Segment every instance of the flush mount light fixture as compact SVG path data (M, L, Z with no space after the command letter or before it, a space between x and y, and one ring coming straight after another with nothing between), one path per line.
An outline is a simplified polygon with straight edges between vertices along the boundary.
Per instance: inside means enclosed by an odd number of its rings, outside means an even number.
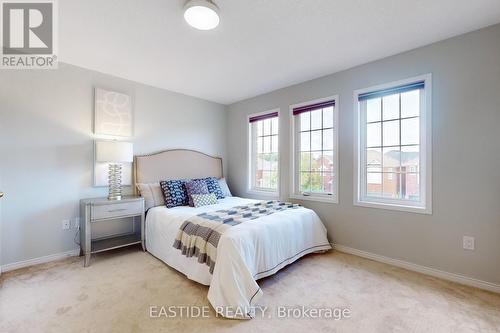
M212 30L218 26L220 20L219 15L219 8L213 1L209 0L189 0L185 6L184 17L187 23L193 27L200 30Z

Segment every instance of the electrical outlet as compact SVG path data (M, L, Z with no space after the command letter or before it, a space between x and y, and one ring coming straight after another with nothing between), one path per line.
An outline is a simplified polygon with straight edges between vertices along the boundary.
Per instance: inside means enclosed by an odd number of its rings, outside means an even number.
M68 219L66 219L62 221L62 229L65 230L69 230L70 228L70 220Z
M468 250L474 250L475 248L475 238L471 236L463 236L463 249Z

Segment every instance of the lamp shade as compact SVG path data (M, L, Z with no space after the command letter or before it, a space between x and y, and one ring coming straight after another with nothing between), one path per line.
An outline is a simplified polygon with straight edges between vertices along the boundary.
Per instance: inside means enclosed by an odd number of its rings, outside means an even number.
M133 160L133 144L129 142L111 141L96 141L96 161L99 162L109 163L132 162Z

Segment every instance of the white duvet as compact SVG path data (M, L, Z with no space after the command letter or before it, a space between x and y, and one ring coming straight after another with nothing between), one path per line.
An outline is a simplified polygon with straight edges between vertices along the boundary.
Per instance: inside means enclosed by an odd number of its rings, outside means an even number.
M289 209L243 223L228 229L222 236L218 244L216 265L212 276L207 265L198 263L196 257L187 258L172 246L180 226L189 217L198 214L255 202L257 201L235 197L227 197L215 205L194 208L185 206L167 209L165 206L149 209L146 220L146 247L149 252L173 268L183 273L190 279L205 285L209 285L208 299L216 311L223 316L233 318L252 318L254 312L253 308L257 301L263 294L256 280L273 274L288 264L309 253L331 249L325 227L315 212L307 208Z

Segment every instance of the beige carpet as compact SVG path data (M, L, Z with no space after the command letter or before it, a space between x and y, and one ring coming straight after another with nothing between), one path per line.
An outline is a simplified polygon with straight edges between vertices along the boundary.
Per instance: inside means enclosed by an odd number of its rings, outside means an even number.
M259 281L265 295L259 303L268 308L264 318L257 317L249 322L217 318L210 308L209 318L188 319L184 318L149 318L150 306L209 305L206 298L207 288L190 281L149 254L131 248L102 254L94 258L90 267L83 269L80 258L72 258L3 274L0 279L0 332L232 332L442 332L500 332L500 295L466 287L350 255L334 252L322 255L310 255L298 261L272 277ZM303 306L310 308L348 308L352 316L340 320L328 319L278 319L278 306Z

